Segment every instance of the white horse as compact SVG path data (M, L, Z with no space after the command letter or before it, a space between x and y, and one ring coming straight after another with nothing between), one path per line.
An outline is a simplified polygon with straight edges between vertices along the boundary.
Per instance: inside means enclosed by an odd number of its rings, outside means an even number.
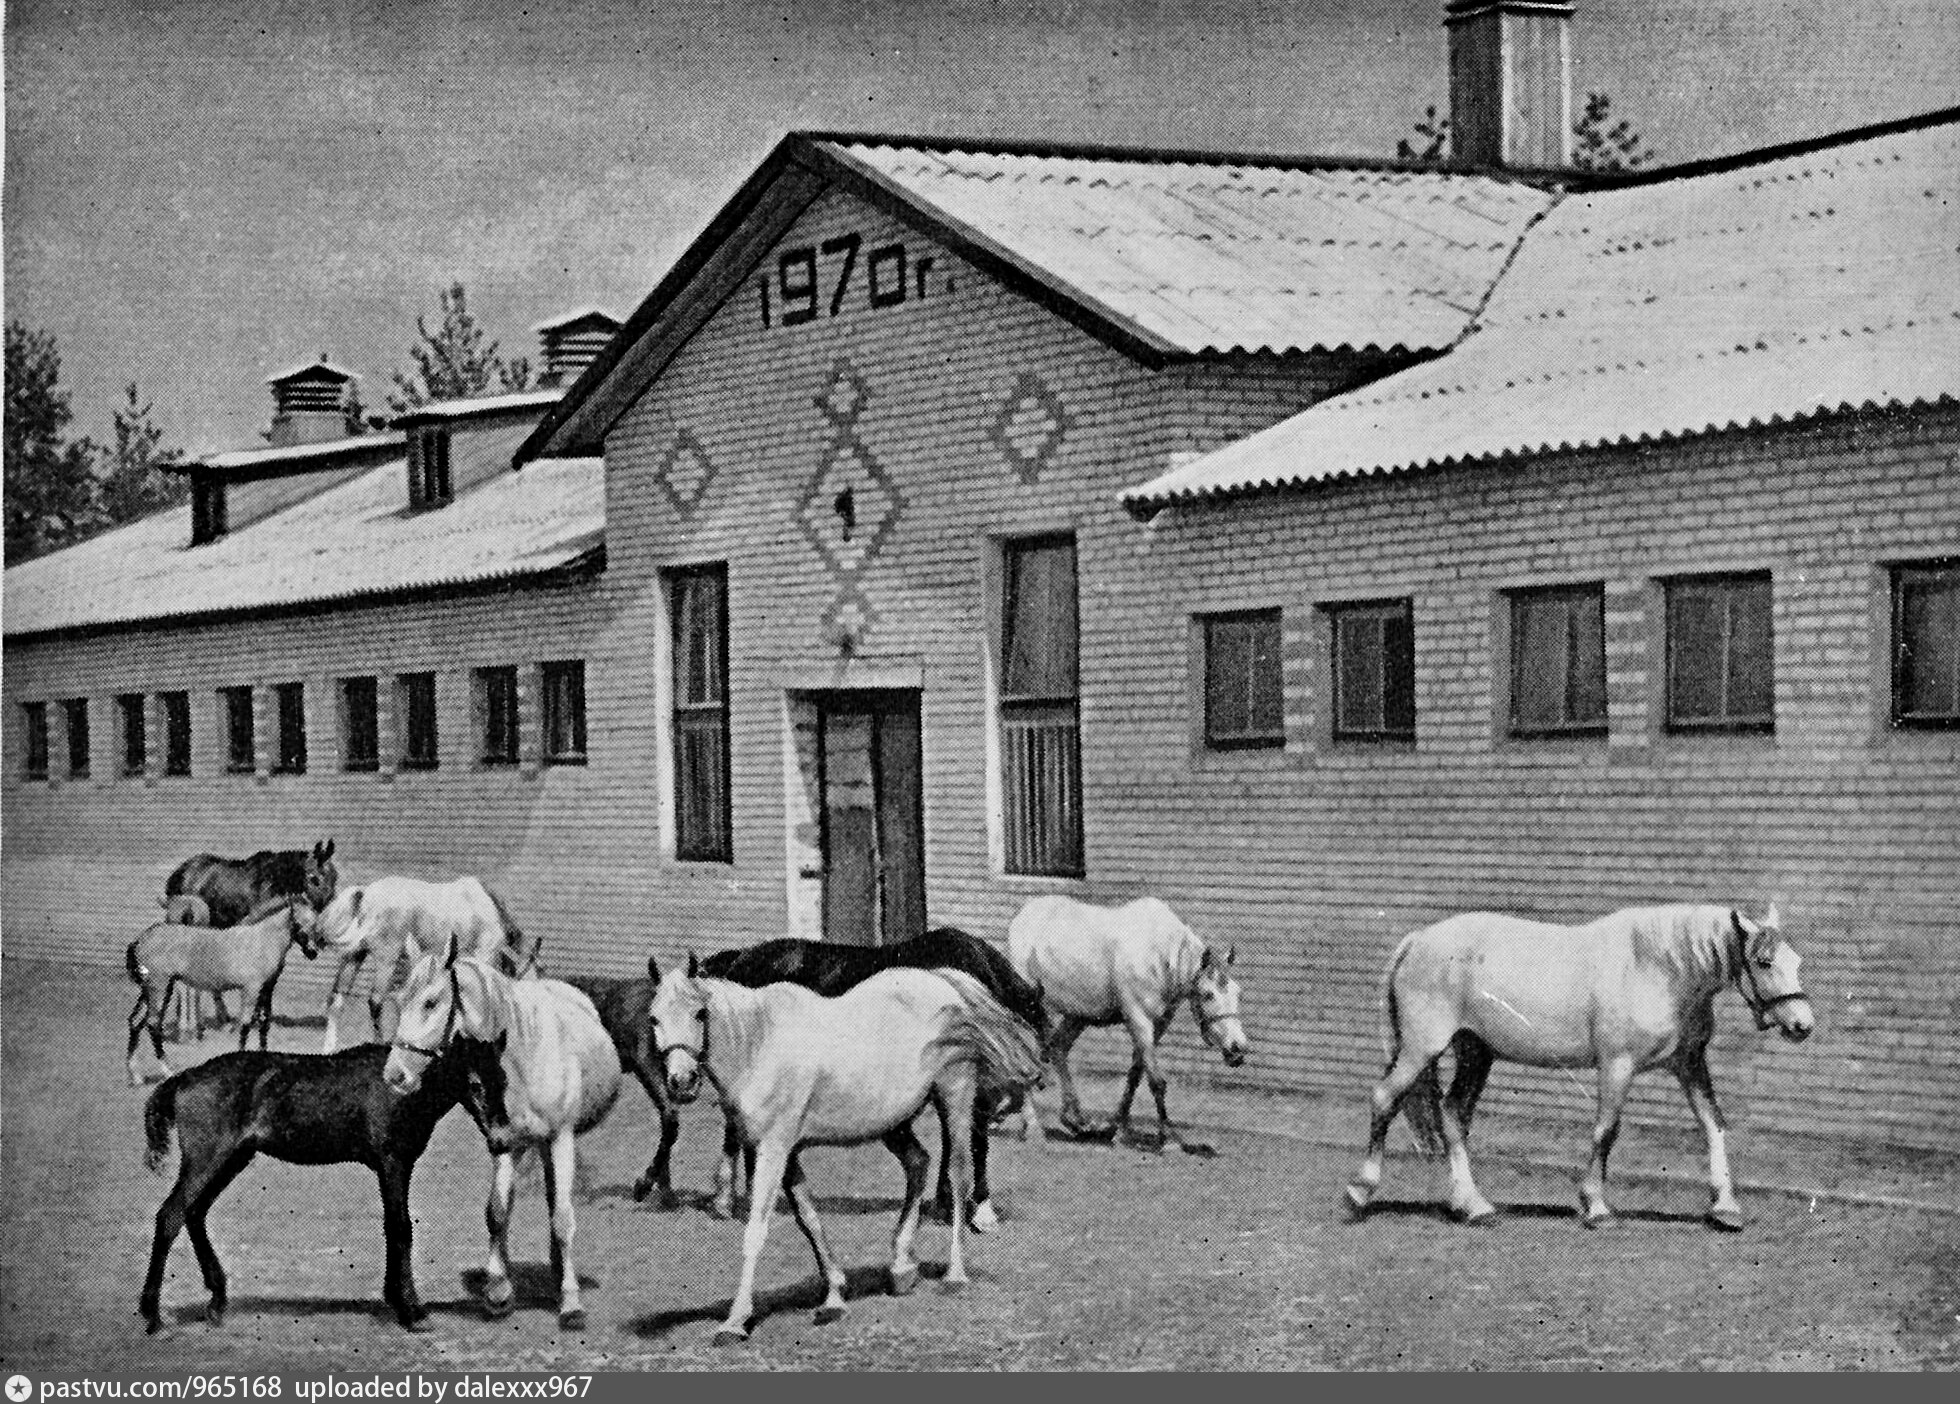
M911 1252L931 1158L912 1130L912 1119L931 1101L942 1116L952 1168L951 1247L945 1283L953 1291L966 1284L962 1243L972 1186L970 1133L974 1100L980 1088L1025 1088L1040 1076L1038 1036L969 976L950 970L896 969L877 974L833 999L785 982L756 989L700 976L692 955L687 970L670 970L659 985L650 1012L670 1096L681 1105L698 1095L704 1070L756 1160L740 1283L717 1343L746 1340L754 1312L754 1275L781 1184L829 1288L815 1319L822 1324L842 1317L845 1275L832 1257L798 1158L808 1145L854 1145L881 1138L905 1166L906 1194L892 1243L893 1294L904 1295L916 1285L919 1267Z
M584 1329L585 1317L573 1260L575 1136L597 1125L611 1109L621 1086L621 1067L615 1048L589 998L568 984L548 978L514 980L486 959L461 953L453 936L441 953L421 956L404 987L400 1020L383 1072L391 1088L404 1094L415 1090L432 1060L460 1036L500 1047L509 1140L486 1132L495 1159L486 1217L490 1238L484 1302L488 1315L501 1317L511 1311L514 1293L506 1261L518 1152L539 1149L551 1208L552 1268L560 1284L559 1323L566 1330Z
M373 972L368 1007L376 1039L385 1039L383 1008L394 1000L410 966L454 937L464 954L497 960L506 974L521 977L535 971L541 939L525 936L498 895L475 877L467 876L443 883L389 875L362 886L341 890L321 912L317 926L321 941L340 959L328 1000L323 1052L333 1053L339 1045L339 1016L348 994L372 960Z
M1159 1118L1159 1145L1168 1139L1192 1154L1209 1155L1212 1148L1182 1139L1166 1110L1166 1082L1155 1051L1181 1000L1188 1000L1204 1041L1218 1049L1228 1066L1242 1065L1249 1044L1240 1017L1240 985L1230 972L1236 950L1228 949L1222 960L1158 898L1143 898L1109 909L1060 895L1031 898L1014 918L1008 929L1009 956L1017 972L1038 989L1055 1023L1045 1051L1059 1073L1063 1095L1062 1124L1077 1134L1105 1134L1118 1128L1128 1134L1131 1104L1141 1079L1148 1078ZM1133 1041L1133 1058L1113 1128L1096 1128L1086 1124L1067 1061L1074 1042L1087 1027L1126 1026ZM1026 1101L1029 1128L1039 1126L1031 1096Z
M1724 905L1679 905L1622 910L1583 926L1567 927L1489 913L1456 916L1414 932L1399 942L1388 964L1384 991L1388 1068L1373 1092L1369 1151L1346 1196L1353 1213L1365 1212L1380 1182L1385 1139L1398 1107L1405 1109L1419 1140L1431 1151L1448 1148L1451 1210L1468 1223L1487 1219L1497 1212L1472 1181L1467 1150L1468 1126L1495 1058L1536 1066L1597 1069L1598 1100L1590 1163L1581 1190L1586 1226L1597 1226L1612 1216L1604 1195L1607 1167L1630 1082L1638 1072L1664 1066L1676 1075L1707 1140L1713 1225L1734 1231L1743 1225L1729 1176L1722 1117L1706 1061L1716 995L1733 983L1764 1030L1775 1026L1786 1040L1803 1041L1815 1027L1814 1012L1799 983L1800 958L1782 935L1774 905L1759 923ZM1456 1072L1446 1101L1441 1094L1435 1063L1447 1049L1455 1050Z

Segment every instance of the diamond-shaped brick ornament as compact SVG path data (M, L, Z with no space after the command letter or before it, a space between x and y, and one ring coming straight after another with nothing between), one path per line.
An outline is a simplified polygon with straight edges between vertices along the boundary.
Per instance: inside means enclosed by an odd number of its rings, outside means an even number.
M677 511L683 516L689 515L700 501L714 473L713 465L701 444L689 430L681 429L667 447L657 466L657 476L672 500Z
M1071 420L1058 396L1036 376L1025 371L1018 375L992 426L991 437L1009 463L1024 482L1034 483L1049 463L1068 432Z
M841 430L848 431L855 422L869 396L869 388L848 360L840 359L835 362L824 390L813 401L830 421Z
M798 524L836 574L848 577L859 571L884 543L903 507L902 497L871 452L853 436L841 433L826 450L824 462L806 489L797 513Z
M825 613L822 623L823 638L834 648L843 653L861 653L865 651L869 637L876 621L875 613L869 603L853 584L847 584Z

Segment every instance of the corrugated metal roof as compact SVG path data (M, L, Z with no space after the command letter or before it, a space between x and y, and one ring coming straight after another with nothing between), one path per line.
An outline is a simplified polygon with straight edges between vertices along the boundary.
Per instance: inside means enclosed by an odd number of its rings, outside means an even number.
M1486 176L1392 169L1259 165L1256 158L1192 161L992 152L825 139L818 146L869 171L911 200L936 212L1171 347L1189 353L1445 347L1461 334L1530 220L1548 208L1553 196L1532 185Z
M546 572L571 564L603 543L604 469L599 459L539 459L466 490L441 510L407 511L403 460L399 457L204 546L190 547L189 508L171 509L49 556L9 568L4 575L5 634L10 637L60 630L316 603L439 586L473 584Z
M408 408L393 418L396 424L423 419L461 419L520 409L537 408L554 404L565 394L562 386L544 389L428 402Z
M1449 353L1318 405L1266 431L1182 466L1125 495L1135 505L1534 451L1627 442L1787 420L1842 408L1935 402L1960 395L1960 125L1950 121L1713 173L1568 197L1531 230L1472 332Z
M406 439L399 433L374 433L358 436L294 446L256 448L215 453L187 462L182 466L227 470L280 468L290 464L296 472L329 465L335 458L357 459L364 454L381 451L384 446L400 450Z

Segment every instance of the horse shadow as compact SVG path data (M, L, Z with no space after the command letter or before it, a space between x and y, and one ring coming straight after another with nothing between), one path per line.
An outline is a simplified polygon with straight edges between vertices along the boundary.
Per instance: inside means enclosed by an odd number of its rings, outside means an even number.
M1454 1224L1458 1221L1447 1205L1439 1200L1384 1200L1374 1201L1359 1218L1343 1210L1343 1216L1354 1222L1379 1216L1434 1220ZM1581 1221L1582 1213L1577 1205L1549 1204L1536 1202L1500 1203L1494 1204L1498 1212L1494 1219L1482 1221L1485 1226L1504 1219ZM1616 1209L1609 1223L1622 1222L1681 1225L1699 1225L1704 1221L1701 1214L1648 1208Z
M904 1199L898 1197L847 1195L819 1195L814 1200L819 1213L850 1216L900 1213ZM675 1189L665 1203L657 1192L638 1200L651 1212L698 1212L720 1219L714 1208L714 1196L711 1191ZM606 1185L582 1192L582 1199L589 1201L615 1200L635 1201L634 1186L626 1183ZM722 1221L737 1223L745 1221L747 1215L745 1202L732 1219ZM779 1199L778 1208L783 1213L790 1212L787 1198Z
M225 1312L227 1323L247 1314L295 1317L368 1317L393 1329L397 1320L394 1310L380 1299L308 1296L250 1295L231 1298ZM448 1301L423 1300L422 1304L430 1315L472 1320L481 1318L481 1302L471 1296ZM171 1329L207 1323L207 1304L192 1302L168 1309Z
M772 1316L797 1311L814 1312L827 1298L827 1286L821 1277L814 1276L798 1284L782 1288L758 1289L755 1296L755 1311L750 1323L751 1331ZM732 1296L697 1307L676 1309L648 1314L626 1323L626 1330L643 1339L660 1339L679 1328L695 1323L720 1325L734 1304ZM846 1301L891 1294L892 1282L888 1266L862 1266L847 1269L843 1295ZM943 1279L946 1269L945 1263L920 1263L921 1278Z
M556 1312L559 1302L559 1285L557 1277L548 1263L511 1261L507 1264L513 1291L512 1308L541 1307ZM480 1316L488 1275L483 1268L469 1268L461 1274L462 1287L470 1295L460 1308ZM577 1280L581 1291L595 1289L601 1285L598 1279L581 1271Z

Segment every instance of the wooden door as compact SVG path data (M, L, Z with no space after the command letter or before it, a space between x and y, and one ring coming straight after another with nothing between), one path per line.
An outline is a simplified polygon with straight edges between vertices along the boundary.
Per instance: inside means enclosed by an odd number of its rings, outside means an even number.
M925 930L919 694L907 691L838 694L824 699L819 710L823 807L823 918L825 940L864 945L886 944L920 934Z

